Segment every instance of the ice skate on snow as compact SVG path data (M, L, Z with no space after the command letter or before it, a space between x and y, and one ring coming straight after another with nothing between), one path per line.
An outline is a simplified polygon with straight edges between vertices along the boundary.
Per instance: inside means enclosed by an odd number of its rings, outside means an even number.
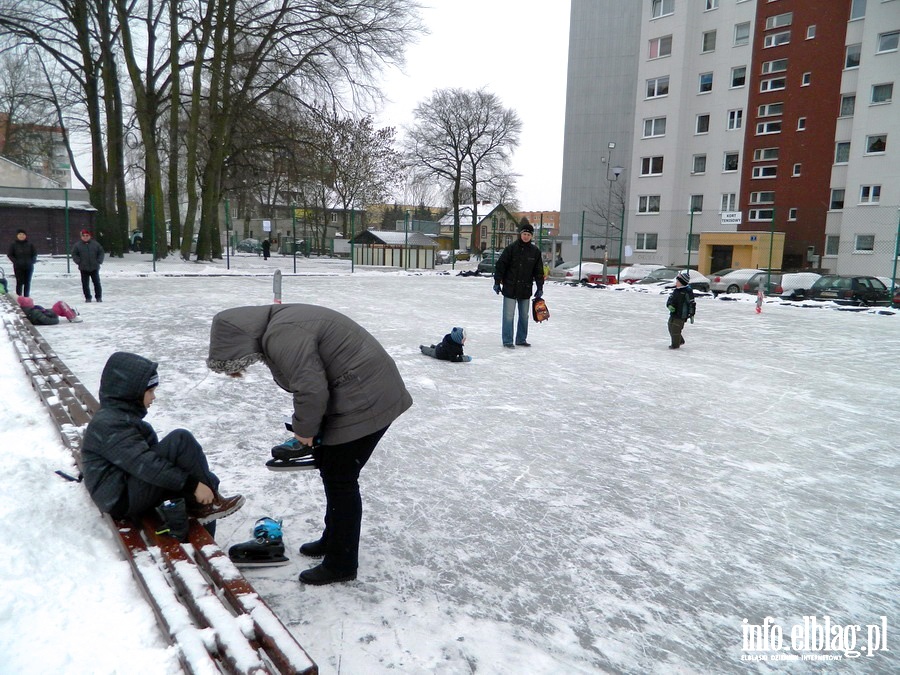
M229 558L238 568L282 566L288 564L289 560L284 554L285 549L282 536L281 519L276 520L268 517L263 517L256 521L253 532L254 539L231 546L228 551Z

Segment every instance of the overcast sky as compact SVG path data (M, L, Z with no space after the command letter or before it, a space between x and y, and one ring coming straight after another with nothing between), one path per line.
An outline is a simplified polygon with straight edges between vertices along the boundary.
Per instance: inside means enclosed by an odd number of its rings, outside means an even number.
M390 99L378 120L379 125L401 127L411 122L413 109L436 89L456 87L474 90L482 86L499 96L504 106L515 110L523 123L521 143L514 156L513 170L520 175L518 182L519 203L523 210L559 210L560 204L568 35L570 0L424 0L428 5L421 15L431 33L408 47L406 73L388 72L383 84L385 95Z

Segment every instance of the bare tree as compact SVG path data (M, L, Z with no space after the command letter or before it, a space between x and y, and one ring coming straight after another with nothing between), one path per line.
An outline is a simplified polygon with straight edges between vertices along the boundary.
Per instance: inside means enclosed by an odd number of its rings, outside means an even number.
M48 95L45 83L41 77L37 56L32 50L14 49L3 53L0 63L0 116L4 122L0 128L0 146L3 156L26 167L42 173L52 154L52 137L46 132L57 124L55 116L47 104Z
M444 89L435 91L428 100L418 105L414 112L415 122L407 130L406 151L413 174L424 179L435 179L450 186L451 204L454 216L453 247L459 248L459 211L463 187L467 186L477 209L478 186L489 182L493 176L505 171L510 152L517 146L521 125L514 111L503 109L497 97L483 90ZM474 248L477 212L473 216L472 240L469 245Z

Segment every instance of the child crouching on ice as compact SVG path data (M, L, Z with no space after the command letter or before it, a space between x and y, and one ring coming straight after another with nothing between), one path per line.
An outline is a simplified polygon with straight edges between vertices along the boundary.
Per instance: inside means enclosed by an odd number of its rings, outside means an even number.
M436 345L433 344L428 347L420 344L420 349L423 354L441 360L445 360L453 362L470 362L472 357L463 354L463 346L466 341L466 333L464 328L460 327L454 327L450 333L446 334L440 344Z

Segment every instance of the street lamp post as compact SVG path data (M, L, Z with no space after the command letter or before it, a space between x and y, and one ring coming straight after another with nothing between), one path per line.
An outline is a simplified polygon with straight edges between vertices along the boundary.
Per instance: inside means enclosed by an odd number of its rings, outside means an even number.
M610 240L611 214L611 203L613 183L615 182L624 170L621 166L612 167L612 178L610 177L611 151L617 145L613 142L609 142L608 147L607 166L606 177L609 185L608 190L608 200L606 218L606 230L604 252L604 280L608 279L608 264Z

